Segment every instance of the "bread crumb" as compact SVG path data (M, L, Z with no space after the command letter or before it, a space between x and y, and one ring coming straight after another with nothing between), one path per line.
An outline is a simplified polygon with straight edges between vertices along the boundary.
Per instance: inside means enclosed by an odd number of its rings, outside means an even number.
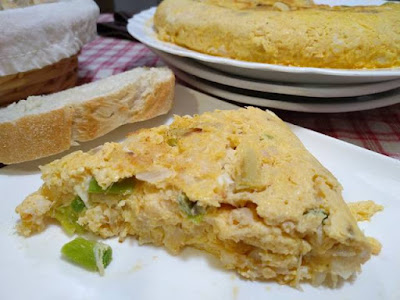
M133 267L132 270L134 272L140 271L143 267L143 265L141 261L140 260L138 261L137 262Z
M238 286L233 286L233 290L232 291L233 295L233 299L237 299L239 290Z

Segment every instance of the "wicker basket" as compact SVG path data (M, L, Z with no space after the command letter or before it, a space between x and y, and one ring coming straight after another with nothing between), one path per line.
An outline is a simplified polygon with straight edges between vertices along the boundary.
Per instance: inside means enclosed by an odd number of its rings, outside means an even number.
M77 54L67 58L63 59L55 63L42 68L20 73L0 77L0 105L4 105L18 100L25 99L29 96L34 95L39 95L52 93L66 89L75 86L77 80L78 64Z

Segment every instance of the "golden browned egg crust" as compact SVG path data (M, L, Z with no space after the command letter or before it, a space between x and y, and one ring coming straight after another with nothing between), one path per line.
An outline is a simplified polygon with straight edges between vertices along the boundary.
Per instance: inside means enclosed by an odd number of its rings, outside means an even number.
M117 235L122 240L129 235L137 237L140 242L164 246L172 253L179 253L186 245L205 250L215 255L227 269L234 269L246 278L275 281L296 286L301 281L309 281L317 285L325 282L334 284L342 278L347 279L360 270L361 265L369 259L373 249L379 252L379 245L374 239L368 240L361 231L341 195L341 186L331 173L314 158L284 123L273 113L251 108L229 111L216 111L193 116L175 117L172 125L140 130L132 134L123 143L108 143L87 153L78 151L41 168L44 183L40 190L27 197L16 209L22 218L17 228L21 234L28 236L45 228L47 220L53 218L60 207L68 207L77 196L85 203L86 209L79 213L78 223L83 229L105 238ZM134 183L134 190L128 193L90 193L90 185L94 180L105 191L122 180Z
M287 0L280 2L268 0L249 1L215 0L164 0L157 9L154 19L154 23L159 39L197 51L212 55L253 62L305 67L356 69L368 68L366 69L400 67L400 4L387 4L380 6L352 7L339 7L319 6L307 1L297 0Z

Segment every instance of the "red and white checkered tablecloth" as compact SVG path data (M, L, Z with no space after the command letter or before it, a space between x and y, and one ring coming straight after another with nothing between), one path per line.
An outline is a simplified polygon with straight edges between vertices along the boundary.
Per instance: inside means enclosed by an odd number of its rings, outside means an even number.
M291 112L273 109L283 120L348 142L394 158L400 159L400 104L387 107L366 111L346 113L321 114L309 113ZM125 71L140 66L160 66L164 65L160 58L149 50L147 47L140 43L121 39L98 37L83 48L79 57L79 82L80 84L92 81ZM103 22L112 20L112 15L101 15L99 21Z

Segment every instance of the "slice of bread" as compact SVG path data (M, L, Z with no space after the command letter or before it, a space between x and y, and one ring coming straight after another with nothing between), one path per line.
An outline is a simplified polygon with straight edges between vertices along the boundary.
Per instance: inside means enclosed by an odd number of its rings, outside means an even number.
M74 143L88 141L103 135L124 124L146 120L167 113L171 108L174 95L175 76L168 68L137 68L132 70L91 83L46 96L33 96L0 109L0 163L9 164L32 160L62 152L70 148Z

